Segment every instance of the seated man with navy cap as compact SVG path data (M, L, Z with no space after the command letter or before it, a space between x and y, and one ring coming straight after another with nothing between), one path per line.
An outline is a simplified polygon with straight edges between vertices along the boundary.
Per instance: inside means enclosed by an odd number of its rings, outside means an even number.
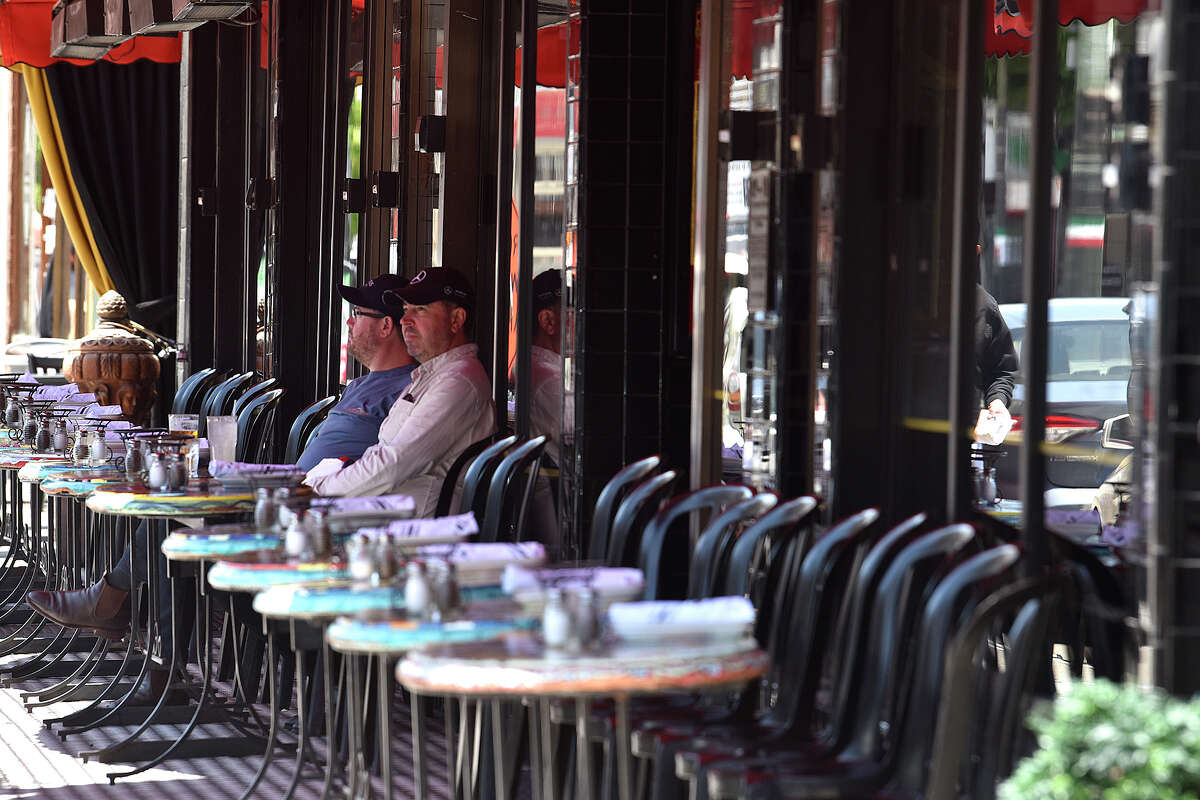
M432 516L448 469L463 449L496 431L490 379L478 359L478 347L468 341L467 326L475 297L465 277L451 268L432 268L420 271L405 287L383 292L382 299L390 311L403 313L400 323L408 353L419 362L408 390L394 405L379 430L377 443L367 449L357 461L349 466L327 459L310 470L305 481L322 495L376 495L401 492L415 498L417 516Z

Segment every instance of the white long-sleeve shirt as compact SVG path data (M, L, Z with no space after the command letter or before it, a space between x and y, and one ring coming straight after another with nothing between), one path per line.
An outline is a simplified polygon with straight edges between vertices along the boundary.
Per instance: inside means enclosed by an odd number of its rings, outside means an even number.
M477 345L470 344L457 347L423 363L414 371L408 391L395 402L380 428L378 443L368 448L359 460L335 473L311 479L309 483L321 495L367 496L394 493L408 494L415 499L417 516L427 517L434 513L440 491L450 465L465 448L495 431L495 415L489 379L477 356Z

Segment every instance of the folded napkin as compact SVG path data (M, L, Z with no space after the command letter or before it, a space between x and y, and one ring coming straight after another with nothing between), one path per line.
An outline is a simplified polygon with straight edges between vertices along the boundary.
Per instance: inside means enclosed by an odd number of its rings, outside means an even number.
M137 428L131 422L123 420L115 420L106 426L105 431L105 440L118 442L123 441L123 437L117 432L123 430L129 430Z
M34 390L32 395L32 399L37 400L45 400L60 401L78 392L78 387L74 384L59 385L43 385Z
M415 501L410 495L398 494L366 497L315 498L312 502L310 507L327 509L330 513L341 514L357 514L373 512L404 511L415 511Z
M473 513L460 514L462 515L433 518L397 520L385 526L361 529L359 533L366 534L370 539L386 536L398 539L416 539L452 536L465 537L478 533L478 526Z
M335 458L324 458L307 472L304 483L311 486L314 481L339 472L343 468L344 463L341 459Z
M555 569L531 569L510 563L505 569L501 584L503 591L510 595L521 593L541 591L550 588L591 588L599 594L637 592L644 588L644 575L640 569L599 567Z
M301 472L294 464L261 464L244 462L212 460L209 464L209 472L214 477L221 477L227 475L269 475L295 473Z
M17 380L17 383L28 384L37 384L38 382L34 376L27 371Z
M72 395L60 401L59 405L66 407L80 407L99 402L98 401L95 393L85 392L87 393L80 392Z
M522 542L520 543L464 543L452 545L428 545L419 549L418 554L424 558L437 558L463 564L469 564L473 562L522 562L545 560L545 549L539 542Z
M615 603L608 608L608 619L616 631L650 626L690 628L707 626L734 627L752 625L755 619L755 609L749 600L741 596L725 596L698 600Z
M91 404L84 407L83 412L86 416L97 418L112 418L119 417L123 415L122 407L118 404L103 405L99 404Z
M1014 424L1013 418L1007 413L987 413L977 424L975 430L975 440L983 444L996 446L1004 443L1007 436Z

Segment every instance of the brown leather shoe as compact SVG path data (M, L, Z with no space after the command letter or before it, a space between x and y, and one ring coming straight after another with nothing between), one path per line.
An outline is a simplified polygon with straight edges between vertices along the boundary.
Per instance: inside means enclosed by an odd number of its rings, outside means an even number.
M166 691L166 698L163 705L185 705L189 702L187 695L180 687L170 687L169 670L151 668L139 684L129 702L133 706L155 706Z
M27 594L28 605L49 619L68 628L93 629L104 638L119 639L129 634L130 626L129 594L110 585L105 577L89 588L75 591L33 591Z

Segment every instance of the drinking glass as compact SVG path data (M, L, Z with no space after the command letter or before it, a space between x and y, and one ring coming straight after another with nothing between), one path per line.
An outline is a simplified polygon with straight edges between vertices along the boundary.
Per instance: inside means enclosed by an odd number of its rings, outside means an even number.
M195 437L198 435L199 423L199 414L168 414L168 427L171 434Z
M230 415L226 416L207 416L207 435L209 440L211 457L213 460L226 461L234 461L236 452L237 430L237 421L235 416Z

